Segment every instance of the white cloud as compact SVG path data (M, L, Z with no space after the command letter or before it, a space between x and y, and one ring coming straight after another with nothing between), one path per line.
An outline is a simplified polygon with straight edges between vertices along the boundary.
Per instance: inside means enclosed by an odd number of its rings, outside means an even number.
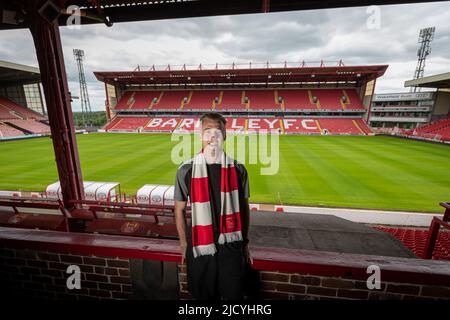
M387 73L377 81L377 92L408 91L404 86L404 81L412 78L416 64L417 40L419 30L424 27L436 26L436 35L432 45L432 52L427 61L425 75L447 72L450 64L450 17L449 2L381 6L380 29L368 29L366 23L368 16L366 7L230 16L123 23L116 24L111 28L101 25L83 26L78 30L61 29L63 48L70 89L73 95L79 95L78 74L72 51L75 48L85 50L85 68L92 108L96 110L104 110L104 86L94 78L93 71L102 70L132 70L137 66L166 65L230 64L234 62L242 63L296 61L343 60L346 65L379 64L390 64ZM37 62L32 38L28 30L0 31L0 59L37 66ZM72 110L80 110L79 101L74 100Z

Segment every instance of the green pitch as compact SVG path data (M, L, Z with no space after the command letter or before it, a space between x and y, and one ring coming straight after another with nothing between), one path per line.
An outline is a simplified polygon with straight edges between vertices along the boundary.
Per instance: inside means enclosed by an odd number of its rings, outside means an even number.
M450 147L446 146L387 137L313 136L280 136L279 170L276 175L260 175L261 165L246 163L250 179L251 203L265 203L365 208L435 212L442 212L438 202L450 200ZM177 165L171 162L171 149L178 143L165 134L116 134L99 133L77 136L84 180L96 181L119 181L123 192L134 194L143 184L173 184ZM0 190L25 190L44 191L47 185L58 180L51 141L49 137L0 143Z

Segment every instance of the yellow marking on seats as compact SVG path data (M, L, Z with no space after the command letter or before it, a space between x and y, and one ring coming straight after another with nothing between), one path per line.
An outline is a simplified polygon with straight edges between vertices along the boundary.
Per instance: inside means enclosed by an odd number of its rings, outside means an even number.
M155 104L154 102L153 103L154 98L152 99L150 104L148 108L148 109L152 109L154 105L159 103L160 100L163 94L163 92L161 92Z
M159 103L161 100L164 94L164 90L163 92L162 90L158 98L156 103L153 103L153 98L151 103L149 109L152 109L154 105L160 104Z
M364 132L356 121L357 120L352 120L353 123L358 129L362 134L366 135L366 133Z
M220 91L217 104L216 104L215 99L213 99L212 108L214 110L216 109L216 105L219 105L222 103L223 95L223 91Z
M135 93L134 91L131 96L127 101L128 107L128 109L131 109L135 102L135 101L134 97ZM133 100L131 103L130 100L131 100L133 99Z
M145 124L144 129L145 131L145 129L148 125L153 119L154 118L150 118L150 120Z
M174 131L177 130L179 126L180 126L183 121L183 119L181 118L174 129L173 130L172 132L176 132Z
M322 136L322 129L320 125L319 120L315 120L316 124L320 131L320 132Z
M159 104L165 92L163 91L161 91L160 96L159 96L157 101L156 104Z
M341 106L343 109L344 110L346 110L348 104L350 104L350 100L345 90L342 90L343 93L346 98L346 102L343 102L341 98L340 100Z
M110 129L108 130L110 130L114 129L117 125L123 121L125 119L121 119Z
M342 90L346 98L346 102L347 100L346 104L351 104L351 101L346 91L347 90Z
M274 90L275 104L275 105L279 105L282 111L284 111L285 110L284 101L283 99L281 103L279 101L278 90Z
M319 99L318 98L316 103L314 103L312 94L310 90L308 90L309 99L311 104L315 104L317 109L321 109L321 107Z
M282 119L279 119L280 126L281 132L283 135L285 132L284 124Z
M190 91L188 97L186 104L189 104L190 101L193 93L193 91ZM181 100L180 107L180 109L183 109L185 103L184 102L184 96Z

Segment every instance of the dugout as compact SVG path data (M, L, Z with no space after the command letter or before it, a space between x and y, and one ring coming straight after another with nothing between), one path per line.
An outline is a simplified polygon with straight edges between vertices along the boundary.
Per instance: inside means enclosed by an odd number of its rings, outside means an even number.
M120 183L116 182L102 182L84 181L83 184L84 190L85 200L96 201L117 202L120 198L121 192L120 187ZM59 181L48 185L45 192L46 197L50 199L62 199L62 194L61 185Z

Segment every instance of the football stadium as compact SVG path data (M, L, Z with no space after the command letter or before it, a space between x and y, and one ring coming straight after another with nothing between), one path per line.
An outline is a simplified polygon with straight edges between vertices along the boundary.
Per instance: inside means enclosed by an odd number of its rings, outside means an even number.
M179 166L198 152L200 144L201 116L206 113L219 113L226 118L225 151L246 166L250 183L250 251L252 258L244 290L246 299L355 300L450 300L450 76L449 72L423 77L423 69L435 28L421 29L417 78L404 80L407 93L377 94L377 81L386 77L391 63L349 65L344 61L318 61L212 64L200 64L138 66L127 70L93 70L94 78L102 85L106 124L96 128L92 124L81 128L75 126L71 105L75 99L81 99L83 119L90 113L83 65L78 64L81 98L69 93L59 30L67 17L70 4L80 6L79 18L82 25L153 20L210 16L276 12L354 6L357 2L319 1L162 1L160 2L104 1L21 1L0 3L0 30L28 28L33 37L39 68L0 59L0 273L3 293L17 297L55 299L192 299L187 283L187 269L180 252L174 206L175 178ZM81 272L79 287L68 286L68 267L76 264ZM382 274L377 286L370 287L368 278L374 265ZM185 214L189 222L193 213L189 203ZM377 4L393 4L397 1L378 1Z

